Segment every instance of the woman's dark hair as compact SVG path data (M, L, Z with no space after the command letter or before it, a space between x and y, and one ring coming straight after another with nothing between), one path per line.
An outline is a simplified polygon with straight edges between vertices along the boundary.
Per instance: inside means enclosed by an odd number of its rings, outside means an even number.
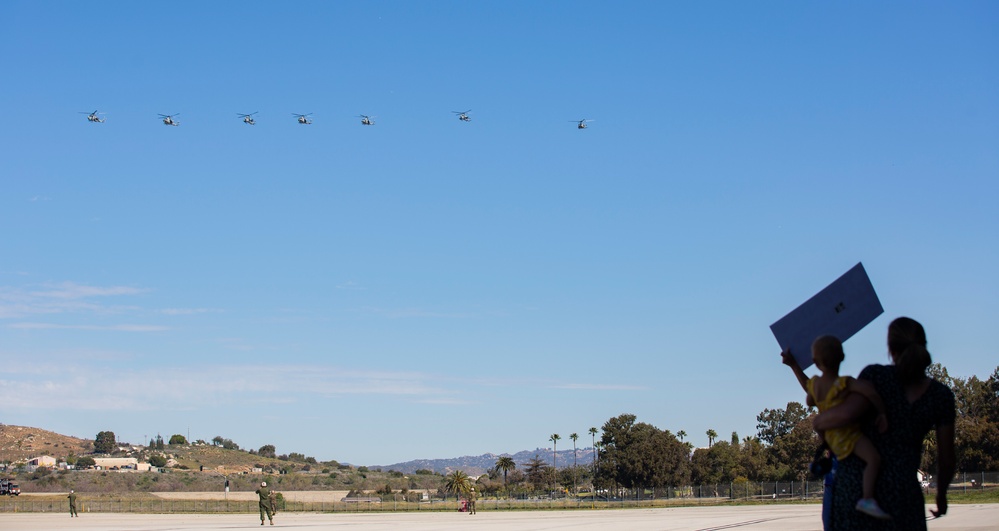
M888 348L898 372L900 382L904 385L918 382L925 377L925 371L932 362L930 354L926 348L927 342L924 328L916 321L907 317L900 317L891 322L888 331Z

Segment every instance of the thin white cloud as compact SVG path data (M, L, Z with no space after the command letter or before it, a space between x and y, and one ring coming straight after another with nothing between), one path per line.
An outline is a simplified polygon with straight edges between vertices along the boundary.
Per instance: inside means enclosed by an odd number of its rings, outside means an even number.
M474 405L481 402L467 400L456 398L430 398L426 399L415 400L418 403L432 405Z
M169 327L157 325L141 325L129 324L107 325L74 325L50 323L38 322L21 322L8 325L8 328L19 329L56 329L79 330L104 331L145 332L157 332L169 330Z
M614 384L571 383L565 384L558 384L550 386L550 388L555 389L582 390L613 391L638 391L647 390L647 387L630 385Z
M9 319L37 315L76 313L109 314L130 312L138 310L136 306L108 305L96 301L111 297L132 296L144 293L149 290L125 286L91 286L68 282L58 284L48 284L32 289L0 287L0 319Z
M159 310L159 313L166 315L176 316L185 315L192 315L208 313L221 313L221 310L205 308L167 308Z
M456 390L435 384L434 377L421 373L349 370L326 366L300 366L278 367L260 365L169 368L123 369L116 365L87 364L83 365L51 364L42 367L24 362L23 366L11 366L0 383L0 396L5 396L5 408L27 410L60 410L147 411L203 408L205 404L290 403L313 403L326 400L333 396L391 396L412 402L451 405L467 404Z
M467 318L474 317L474 314L459 312L441 312L428 310L421 308L406 308L386 309L382 308L366 307L363 311L391 318Z
M148 291L137 288L124 286L116 286L106 287L82 285L71 282L65 282L60 284L46 285L43 289L31 292L31 295L42 298L74 299L96 297L128 295L135 295Z

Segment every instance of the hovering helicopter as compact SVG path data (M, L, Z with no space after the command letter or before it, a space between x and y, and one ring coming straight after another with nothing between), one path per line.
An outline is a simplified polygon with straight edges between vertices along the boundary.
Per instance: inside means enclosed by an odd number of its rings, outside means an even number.
M357 116L361 118L361 121L362 125L374 125L375 121L374 123L373 117L366 115L361 114L363 115L359 115Z
M96 110L91 113L85 112L79 112L82 114L87 114L87 120L94 123L102 123L106 122L106 118L102 119L99 117L105 113L100 113Z
M312 124L312 120L307 117L313 113L303 114L292 113L292 115L297 117L297 123L305 125Z
M452 111L452 113L457 114L457 118L462 121L466 122L470 122L470 118L467 114L471 112L471 110L466 110L468 111Z
M161 114L157 115L161 118L164 125L173 126L179 126L179 122L173 120L173 117L179 115L179 112L172 115L167 115Z
M580 129L585 129L589 126L585 125L589 122L595 121L593 120L587 119L584 119L580 120L570 120L570 122L578 123L577 124L577 128Z
M248 114L246 114L236 113L239 114L237 115L243 118L243 122L249 125L255 125L255 120L251 117L259 112L259 111L256 112Z

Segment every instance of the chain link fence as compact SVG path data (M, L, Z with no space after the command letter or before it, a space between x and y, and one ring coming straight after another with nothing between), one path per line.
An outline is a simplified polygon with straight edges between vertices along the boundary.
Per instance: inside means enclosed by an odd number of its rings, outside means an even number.
M822 481L799 481L795 482L745 482L650 489L618 489L612 492L601 491L595 497L587 494L575 497L556 493L545 495L521 495L517 497L487 497L478 499L477 510L562 510L582 508L644 508L754 501L764 503L768 501L821 500L824 487ZM245 500L210 500L102 498L88 498L86 493L79 493L77 505L80 512L115 513L189 513L212 514L235 513L258 513L258 502ZM318 502L279 501L279 512L437 512L457 511L461 506L460 500L435 498L420 502L406 501L401 493L358 501ZM47 496L3 497L0 501L0 513L27 512L68 512L68 500L60 495ZM999 488L999 472L958 473L950 485L950 492L966 492ZM935 492L935 484L931 481L924 487L928 494Z

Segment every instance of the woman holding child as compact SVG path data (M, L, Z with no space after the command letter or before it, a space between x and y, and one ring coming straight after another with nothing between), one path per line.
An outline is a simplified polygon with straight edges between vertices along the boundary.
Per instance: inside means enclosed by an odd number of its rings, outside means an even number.
M924 438L931 430L936 429L938 459L936 507L933 516L941 516L947 513L947 489L954 474L955 461L954 444L955 398L949 387L925 375L931 360L923 327L913 319L902 317L891 322L888 332L888 347L892 365L870 365L863 370L857 379L872 384L884 405L888 428L881 434L872 421L876 413L871 402L860 393L850 393L842 404L820 413L814 421L815 430L822 432L839 428L861 421L863 434L872 441L881 459L874 496L891 520L876 519L854 509L863 492L864 461L853 454L839 462L833 496L832 528L838 530L926 530L926 523L922 489L917 480Z

